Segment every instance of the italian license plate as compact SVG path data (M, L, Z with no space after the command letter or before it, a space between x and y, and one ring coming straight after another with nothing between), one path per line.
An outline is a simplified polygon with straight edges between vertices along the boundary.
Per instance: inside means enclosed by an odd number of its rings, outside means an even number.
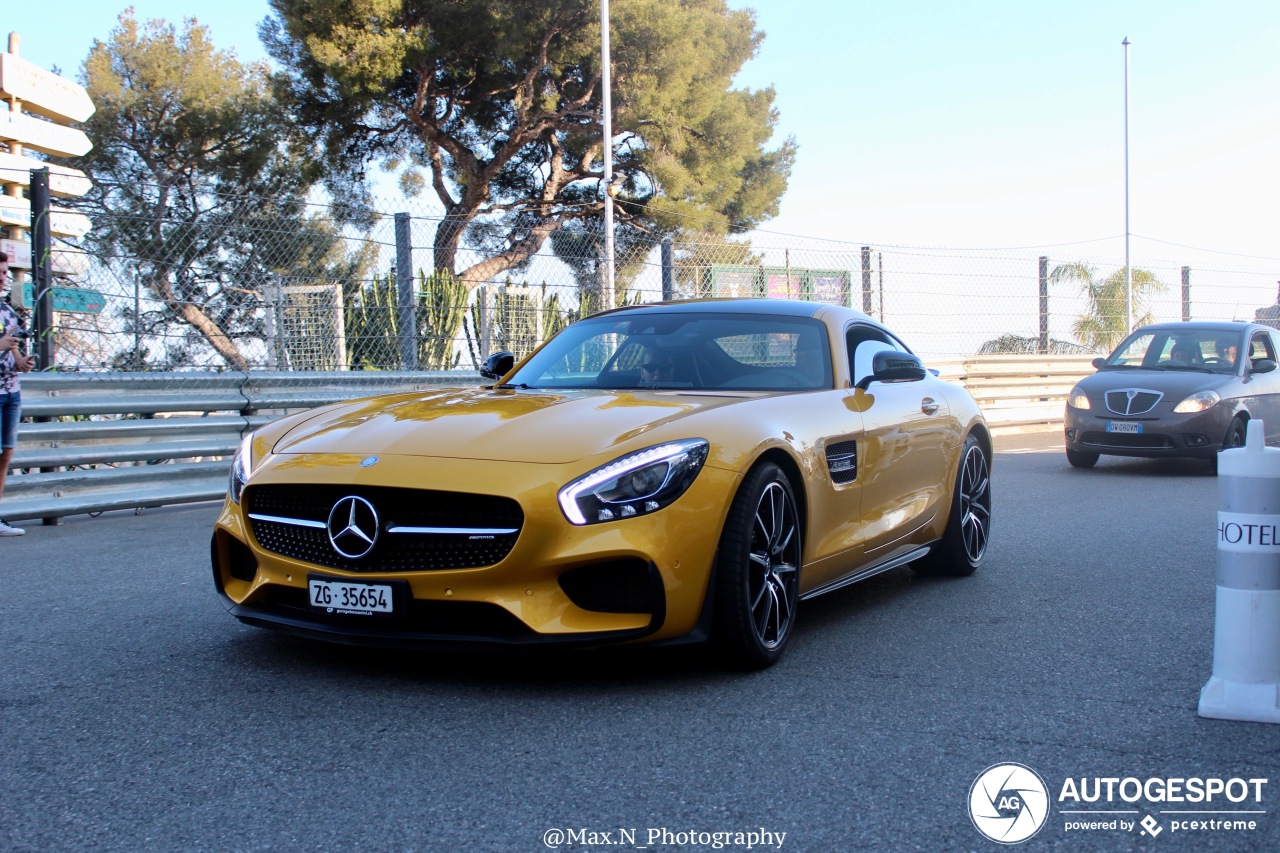
M1107 425L1107 432L1112 433L1135 434L1142 434L1144 425L1140 422L1131 422L1109 421Z
M308 580L309 601L312 607L337 615L368 615L393 613L393 588L389 585L366 583L355 583L326 579L310 576Z

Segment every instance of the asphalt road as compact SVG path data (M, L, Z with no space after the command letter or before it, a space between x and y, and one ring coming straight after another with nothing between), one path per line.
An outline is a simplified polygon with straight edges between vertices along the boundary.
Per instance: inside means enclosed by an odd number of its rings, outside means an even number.
M1205 463L1104 460L1091 472L1068 468L1055 435L1003 439L994 465L995 526L987 563L970 579L928 581L903 568L804 605L797 634L780 665L759 674L732 674L689 652L457 657L358 650L312 643L243 626L226 614L212 587L207 555L213 505L74 518L0 543L0 850L536 851L550 849L714 850L719 831L727 849L791 850L996 850L969 819L969 789L990 765L1014 761L1034 769L1048 786L1051 813L1026 850L1280 850L1280 726L1201 719L1195 707L1212 665L1217 484ZM1117 829L1067 830L1072 804L1058 799L1067 779L1266 778L1261 802L1184 805L1118 801L1095 821L1158 819L1159 835ZM1254 831L1176 831L1169 810L1221 808L1256 810Z

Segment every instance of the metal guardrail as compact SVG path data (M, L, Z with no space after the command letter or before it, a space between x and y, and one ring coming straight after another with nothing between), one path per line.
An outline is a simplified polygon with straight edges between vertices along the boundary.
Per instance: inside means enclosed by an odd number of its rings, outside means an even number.
M378 394L479 385L480 376L472 372L353 372L33 374L22 378L23 415L54 420L22 424L0 513L6 519L56 518L68 515L218 499L225 493L230 458L244 434L288 412ZM1075 381L1093 371L1087 356L984 356L932 364L944 378L961 383L973 394L995 432L1048 427L1062 423L1064 399Z
M928 365L940 371L941 377L963 385L975 399L995 434L1050 428L1063 424L1066 397L1076 382L1095 371L1091 363L1094 356L1062 355L1006 355L1002 356L980 356Z
M21 424L0 513L6 519L56 518L76 514L212 500L224 495L230 460L243 435L291 411L374 395L480 384L479 374L469 372L352 372L31 374L22 378L23 414L41 421Z

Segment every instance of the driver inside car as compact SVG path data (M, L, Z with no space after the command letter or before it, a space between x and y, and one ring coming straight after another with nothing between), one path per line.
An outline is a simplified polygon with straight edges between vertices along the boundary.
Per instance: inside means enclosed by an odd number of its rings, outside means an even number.
M674 359L671 353L661 350L656 347L651 346L645 348L641 366L640 378L642 382L648 383L669 382L674 380L675 366Z

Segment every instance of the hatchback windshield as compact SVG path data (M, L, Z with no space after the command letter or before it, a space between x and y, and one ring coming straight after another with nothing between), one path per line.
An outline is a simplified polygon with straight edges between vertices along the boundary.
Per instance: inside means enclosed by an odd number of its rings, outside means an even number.
M1233 332L1208 329L1181 329L1139 332L1124 341L1105 361L1104 369L1140 368L1177 371L1191 371L1230 374L1237 370L1242 335Z
M823 323L807 318L674 312L608 316L577 322L555 337L513 376L507 385L535 388L677 389L814 390L833 387L830 347Z

